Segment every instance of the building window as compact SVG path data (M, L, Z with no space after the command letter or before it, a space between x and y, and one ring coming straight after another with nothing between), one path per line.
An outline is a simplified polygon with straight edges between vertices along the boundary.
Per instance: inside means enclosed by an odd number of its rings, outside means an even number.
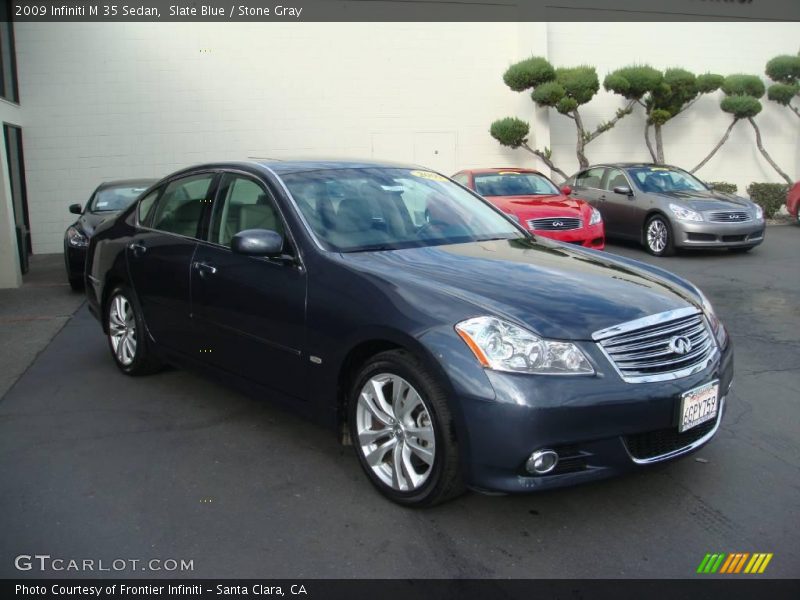
M13 24L11 20L11 2L0 0L0 97L15 103L19 102L15 48Z

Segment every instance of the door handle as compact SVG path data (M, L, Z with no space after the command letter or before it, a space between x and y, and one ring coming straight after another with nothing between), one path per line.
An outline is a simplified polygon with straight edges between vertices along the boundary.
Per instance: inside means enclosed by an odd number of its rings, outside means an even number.
M216 274L217 268L207 263L203 262L195 261L193 264L193 268L198 271L201 276L207 273L212 274Z
M142 242L131 242L128 247L132 251L135 256L139 256L147 251L146 245Z
M602 195L601 195L599 199L602 201L606 201L606 195L604 194Z

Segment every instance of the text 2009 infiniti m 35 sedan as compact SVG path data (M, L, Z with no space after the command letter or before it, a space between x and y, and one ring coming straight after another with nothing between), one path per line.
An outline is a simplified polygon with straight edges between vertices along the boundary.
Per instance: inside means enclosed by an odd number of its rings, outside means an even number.
M378 163L275 161L209 164L180 171L154 185L114 220L100 224L89 244L86 288L92 312L101 320L114 360L125 374L151 373L165 362L200 369L260 396L272 398L327 425L352 442L366 475L383 494L404 505L430 505L454 496L466 488L499 492L531 491L598 479L683 455L705 444L717 432L733 374L733 352L725 329L698 288L666 271L627 259L535 237L478 196L437 173L425 169Z

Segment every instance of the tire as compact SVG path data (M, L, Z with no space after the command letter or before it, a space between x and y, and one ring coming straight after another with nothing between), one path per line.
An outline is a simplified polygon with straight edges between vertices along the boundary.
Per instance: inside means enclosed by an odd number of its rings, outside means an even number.
M386 497L399 504L412 507L432 506L458 496L465 491L452 417L443 388L418 359L407 351L395 350L381 353L371 358L358 372L348 397L348 418L351 438L361 465L373 485ZM403 400L397 408L392 399L398 391Z
M79 277L69 276L68 278L69 284L72 290L76 292L83 291L84 287L84 283L83 279Z
M661 215L657 214L651 217L646 223L643 233L643 242L649 253L655 256L669 256L675 253L673 233L669 221Z
M118 286L112 290L105 308L105 322L108 332L108 342L112 357L120 370L127 375L134 376L149 374L160 370L162 364L153 353L148 341L144 322L140 309L130 288L123 286Z

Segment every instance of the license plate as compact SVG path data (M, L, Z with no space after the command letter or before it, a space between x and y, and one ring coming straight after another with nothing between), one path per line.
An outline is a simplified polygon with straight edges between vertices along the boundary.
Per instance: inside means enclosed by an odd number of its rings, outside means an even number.
M679 432L684 432L702 423L715 418L718 411L718 397L719 385L718 381L714 381L683 393L681 399L681 404L679 428Z

